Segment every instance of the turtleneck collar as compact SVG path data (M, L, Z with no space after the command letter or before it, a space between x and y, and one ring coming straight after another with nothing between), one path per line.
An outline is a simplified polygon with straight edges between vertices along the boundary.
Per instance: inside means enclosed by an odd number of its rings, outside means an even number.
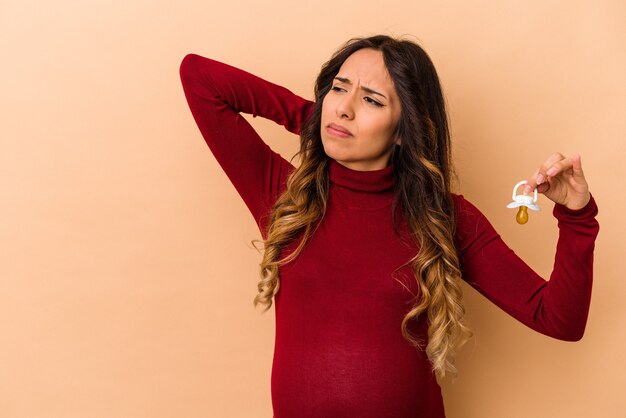
M383 192L392 189L394 183L393 172L393 166L389 165L382 169L367 171L363 171L351 169L339 163L335 160L331 158L329 164L329 178L330 182L342 187L355 191L366 192Z

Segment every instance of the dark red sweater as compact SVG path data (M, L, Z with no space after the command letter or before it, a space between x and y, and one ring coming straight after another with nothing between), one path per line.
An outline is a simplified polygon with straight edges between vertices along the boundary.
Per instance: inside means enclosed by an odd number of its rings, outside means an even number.
M281 288L275 299L276 337L271 383L273 409L276 418L392 417L433 418L445 417L441 391L425 354L412 347L401 335L401 322L418 290L410 267L398 268L416 254L417 249L404 245L392 230L391 210L394 182L391 166L375 171L353 171L331 159L329 168L330 186L327 213L299 258L280 269ZM457 221L456 244L461 256L463 276L466 281L507 313L538 332L560 339L574 341L581 338L585 328L591 296L594 241L599 229L596 219L597 207L593 197L587 206L576 212L556 203L552 213L558 220L559 234L554 269L548 282L540 277L506 245L482 213L462 196L453 194ZM314 104L277 85L229 65L191 53L181 61L180 74L185 95L194 118L208 146L253 215L264 239L267 225L264 216L285 186L287 176L295 167L268 147L239 112L271 119L296 135ZM411 330L427 341L426 321L422 317ZM295 242L283 250L282 257L295 249ZM402 231L409 231L403 222Z

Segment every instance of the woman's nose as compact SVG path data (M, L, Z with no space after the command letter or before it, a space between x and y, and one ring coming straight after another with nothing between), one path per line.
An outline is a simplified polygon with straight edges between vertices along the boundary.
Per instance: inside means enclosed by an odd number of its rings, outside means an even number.
M342 118L347 117L345 118L352 119L354 116L354 102L353 104L354 96L352 93L345 93L337 105L336 112L339 117Z

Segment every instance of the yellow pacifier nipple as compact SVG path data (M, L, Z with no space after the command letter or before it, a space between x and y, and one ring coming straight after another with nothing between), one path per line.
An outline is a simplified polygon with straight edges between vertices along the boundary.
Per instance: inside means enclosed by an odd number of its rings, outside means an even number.
M525 224L528 220L528 214L527 207L525 206L519 206L519 208L516 216L516 220L518 224Z

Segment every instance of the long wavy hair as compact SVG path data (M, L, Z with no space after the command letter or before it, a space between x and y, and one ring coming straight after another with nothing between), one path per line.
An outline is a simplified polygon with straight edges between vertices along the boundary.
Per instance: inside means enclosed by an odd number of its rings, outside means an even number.
M442 91L434 65L425 51L414 42L382 35L352 38L339 48L322 67L314 87L315 109L301 127L299 156L302 162L288 177L285 191L279 197L269 212L266 240L252 240L263 243L264 249L257 294L253 302L255 307L260 303L268 310L280 288L279 266L291 262L299 255L323 217L326 209L329 187L329 159L324 150L320 134L322 102L342 64L354 52L363 48L371 48L382 52L385 64L401 102L401 115L393 137L401 137L401 146L395 145L390 158L394 175L393 224L397 231L396 215L400 207L411 232L411 237L419 250L413 258L407 261L415 275L419 291L401 324L401 331L404 338L414 346L424 350L423 342L409 332L409 322L417 320L421 314L427 315L428 331L428 342L425 350L434 372L443 378L448 370L455 377L457 372L454 362L455 352L474 334L461 322L465 312L462 302L460 261L454 244L455 226L455 215L450 188L453 171L451 160L451 147L447 116ZM300 240L296 249L287 257L279 259L282 249L296 239Z

